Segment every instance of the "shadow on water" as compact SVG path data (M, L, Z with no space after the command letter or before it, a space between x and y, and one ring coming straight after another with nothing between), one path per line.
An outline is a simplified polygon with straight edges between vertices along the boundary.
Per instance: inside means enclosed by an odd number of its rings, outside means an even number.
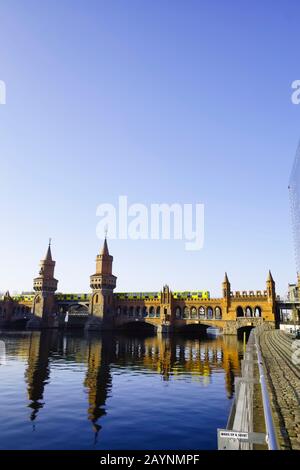
M155 326L152 325L146 322L136 322L132 321L125 324L117 330L118 332L127 336L140 336L145 337L152 336L156 335L156 331Z

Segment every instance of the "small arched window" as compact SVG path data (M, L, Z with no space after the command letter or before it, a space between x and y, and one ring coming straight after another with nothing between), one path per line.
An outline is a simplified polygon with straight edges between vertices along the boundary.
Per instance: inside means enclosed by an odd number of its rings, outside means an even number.
M261 317L261 308L258 306L255 307L254 316L257 317Z
M236 316L239 317L244 317L244 312L242 307L240 305L238 308L237 306L236 312Z
M184 319L188 319L190 314L189 308L188 307L184 307L183 313L183 317Z
M221 319L222 317L222 313L221 308L217 306L215 309L215 318L217 319Z
M202 307L199 307L199 317L200 319L204 319L205 317L205 309L202 305Z
M210 307L208 307L207 310L207 319L213 319L213 309Z
M178 305L178 307L176 307L175 313L175 317L178 319L182 318L181 317L181 309Z
M246 317L252 317L252 308L249 306L247 306L246 309Z
M153 306L151 306L149 310L149 317L153 318L154 316L155 318L155 310Z
M191 310L191 317L192 319L196 319L197 317L197 309L194 307L192 307Z

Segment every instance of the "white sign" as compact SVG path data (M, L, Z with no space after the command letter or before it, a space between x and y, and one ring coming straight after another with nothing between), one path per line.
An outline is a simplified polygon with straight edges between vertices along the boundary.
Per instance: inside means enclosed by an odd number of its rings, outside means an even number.
M220 438L226 438L242 440L248 440L249 436L250 435L246 432L228 431L220 431L220 435L219 433Z

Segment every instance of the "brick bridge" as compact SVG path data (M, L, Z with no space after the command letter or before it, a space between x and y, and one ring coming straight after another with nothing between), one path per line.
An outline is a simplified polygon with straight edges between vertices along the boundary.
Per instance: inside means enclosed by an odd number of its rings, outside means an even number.
M237 334L239 329L256 326L265 322L275 327L276 317L276 299L275 284L270 271L267 278L265 291L232 291L230 283L226 273L222 284L222 296L218 298L210 298L209 291L172 291L166 284L161 291L153 292L114 293L117 278L112 273L112 266L113 258L109 253L106 238L103 247L96 259L96 271L90 278L91 293L77 294L68 294L56 293L58 281L54 277L55 262L52 258L50 244L45 258L41 261L39 275L34 281L34 292L26 294L12 300L19 306L24 306L32 312L28 327L47 327L83 326L89 330L131 328L145 326L152 326L158 331L180 330L198 327L204 329L211 327L217 327L225 334ZM1 300L0 302L0 321L1 317Z

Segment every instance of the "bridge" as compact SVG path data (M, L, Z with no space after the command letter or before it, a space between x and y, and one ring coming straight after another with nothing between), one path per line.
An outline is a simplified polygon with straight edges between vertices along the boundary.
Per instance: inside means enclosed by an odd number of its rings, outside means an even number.
M226 272L222 285L222 296L218 298L211 298L209 292L205 290L195 291L172 291L168 285L164 285L161 291L149 292L114 292L117 278L112 273L112 264L113 258L109 253L106 238L103 247L96 259L96 272L90 276L91 293L68 294L56 292L58 282L54 276L55 262L52 257L50 244L45 258L41 260L39 275L34 280L33 286L34 292L24 293L18 297L6 299L9 305L4 309L11 312L15 305L22 306L29 309L34 316L32 326L46 328L69 326L83 326L90 330L113 329L118 329L143 325L150 326L158 331L170 331L197 328L202 330L211 327L215 327L225 334L237 334L239 330L254 327L266 322L274 327L276 322L276 300L275 283L269 270L265 290L249 291L233 291Z

